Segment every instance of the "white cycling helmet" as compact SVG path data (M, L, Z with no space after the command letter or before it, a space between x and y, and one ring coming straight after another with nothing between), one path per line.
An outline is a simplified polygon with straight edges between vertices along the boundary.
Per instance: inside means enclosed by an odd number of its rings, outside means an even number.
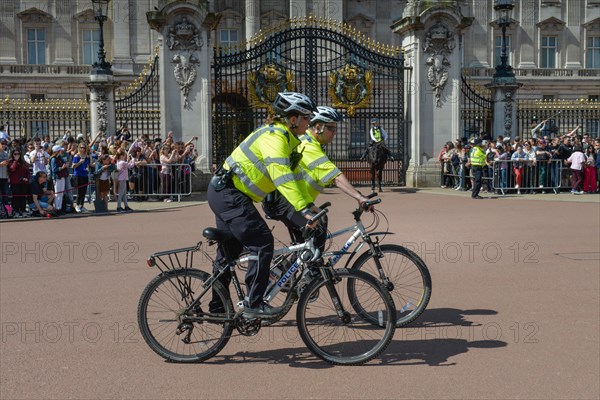
M316 104L307 96L303 94L295 92L279 92L273 104L273 108L276 113L281 116L286 117L292 114L310 115L317 110Z
M329 123L334 122L339 122L343 120L342 115L332 108L327 106L318 106L314 117L311 119L310 124L311 126L319 122Z

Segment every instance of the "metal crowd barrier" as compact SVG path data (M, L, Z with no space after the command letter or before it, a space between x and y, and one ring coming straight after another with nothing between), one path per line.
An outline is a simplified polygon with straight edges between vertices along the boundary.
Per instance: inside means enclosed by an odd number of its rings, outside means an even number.
M570 187L570 170L563 167L563 160L554 159L546 161L536 161L496 160L491 167L484 168L483 175L483 190L497 191L504 195L509 191L522 192L552 191L557 194L561 188ZM463 168L461 177L461 167L452 166L452 173L444 173L441 163L441 186L448 186L446 177L451 177L451 186L466 190L470 189L472 176L470 168ZM516 187L518 181L521 183Z
M162 198L169 198L181 201L182 196L192 195L192 171L189 164L170 164L168 168L170 173L168 174L163 173L162 168L160 164L146 164L146 165L135 167L129 171L128 186L127 191L131 200L148 200ZM96 178L93 174L89 174L89 184L86 196L86 202L93 202L96 196ZM111 174L111 189L110 194L116 197L117 194L116 189L117 185L116 181L118 174L116 171ZM73 197L76 197L76 190Z
M496 160L493 164L493 187L504 195L508 190L529 192L538 191L552 191L557 195L562 185L569 187L569 180L568 169L563 169L563 160L554 159L552 160L529 160L525 161L509 160Z

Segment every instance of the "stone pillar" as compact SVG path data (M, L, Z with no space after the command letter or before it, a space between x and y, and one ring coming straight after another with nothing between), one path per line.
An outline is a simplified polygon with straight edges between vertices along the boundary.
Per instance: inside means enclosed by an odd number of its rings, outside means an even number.
M403 18L392 25L394 32L401 35L406 59L413 68L407 101L410 112L409 143L410 158L407 170L406 184L413 187L439 185L440 180L437 157L445 142L462 136L460 125L460 97L462 68L458 43L461 30L470 25L473 19L462 16L460 9L454 2L433 1L425 2L412 1L407 5Z
M516 132L516 114L515 93L522 85L513 78L503 82L495 78L491 84L486 85L492 92L492 97L494 101L494 106L493 137L500 135L513 138L520 135Z
M110 136L116 132L116 122L114 96L114 90L119 84L115 82L113 75L105 74L92 74L89 81L86 84L90 90L90 108L91 122L90 133L93 137L99 130Z
M212 172L212 103L211 70L210 66L211 50L209 45L210 32L218 21L218 17L199 7L197 1L174 0L159 2L164 7L157 11L151 11L146 14L149 26L160 34L159 45L160 101L162 137L166 137L167 132L172 131L174 139L186 142L194 137L198 137L197 148L202 161L197 165L196 180L193 190L205 190L208 182L207 178Z
M0 22L0 63L13 64L17 64L17 45L16 47L18 33L17 28L19 19L15 18L17 11L17 5L13 2L0 2L0 13L2 13L3 19L1 24ZM22 61L22 63L26 63L26 61Z
M245 0L245 30L246 28L245 37L250 38L259 32L260 28L260 5L258 0ZM247 46L250 46L249 42Z
M112 0L113 17L112 19L113 47L113 56L112 60L113 70L122 74L133 74L133 63L131 58L130 37L131 35L130 30L131 8L130 10L129 0Z

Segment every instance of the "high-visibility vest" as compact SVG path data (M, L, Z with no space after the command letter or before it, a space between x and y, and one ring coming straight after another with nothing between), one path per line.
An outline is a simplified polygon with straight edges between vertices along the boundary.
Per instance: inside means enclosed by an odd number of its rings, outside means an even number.
M300 137L301 144L299 145L298 150L302 155L296 176L305 187L305 189L313 202L324 189L328 185L338 176L343 173L337 167L328 157L325 153L321 145L309 130L306 134Z
M471 151L470 154L470 159L471 165L476 166L484 166L486 163L486 156L484 151L480 148L478 146L474 146Z
M305 209L311 200L302 186L296 181L291 169L290 154L301 143L289 130L286 126L280 123L262 126L253 132L237 147L225 161L224 169L228 170L233 169L234 174L233 181L235 187L256 202L262 201L268 193L278 190L289 202L298 211Z
M374 129L373 127L373 136L376 142L380 142L383 140L383 136L382 135L381 130L379 127L375 127Z

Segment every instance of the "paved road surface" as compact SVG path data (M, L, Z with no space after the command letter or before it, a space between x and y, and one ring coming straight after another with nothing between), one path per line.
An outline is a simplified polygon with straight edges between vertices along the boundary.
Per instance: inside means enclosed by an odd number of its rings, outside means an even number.
M147 347L137 330L136 309L141 291L158 272L145 266L145 259L151 252L190 245L200 239L201 228L214 220L207 205L123 215L69 219L57 219L0 224L0 315L2 334L0 346L0 399L196 398L259 399L325 398L330 399L381 398L599 398L599 337L600 203L506 199L471 200L464 197L398 190L384 191L381 205L395 234L385 240L406 244L425 258L433 277L433 297L426 313L411 327L397 330L394 340L382 357L363 367L332 367L312 356L304 346L291 319L262 330L256 338L235 336L220 355L203 364L183 365L165 363ZM349 212L355 204L334 190L321 197L334 203L330 219L332 229L351 224ZM284 231L278 226L277 234L284 239Z

